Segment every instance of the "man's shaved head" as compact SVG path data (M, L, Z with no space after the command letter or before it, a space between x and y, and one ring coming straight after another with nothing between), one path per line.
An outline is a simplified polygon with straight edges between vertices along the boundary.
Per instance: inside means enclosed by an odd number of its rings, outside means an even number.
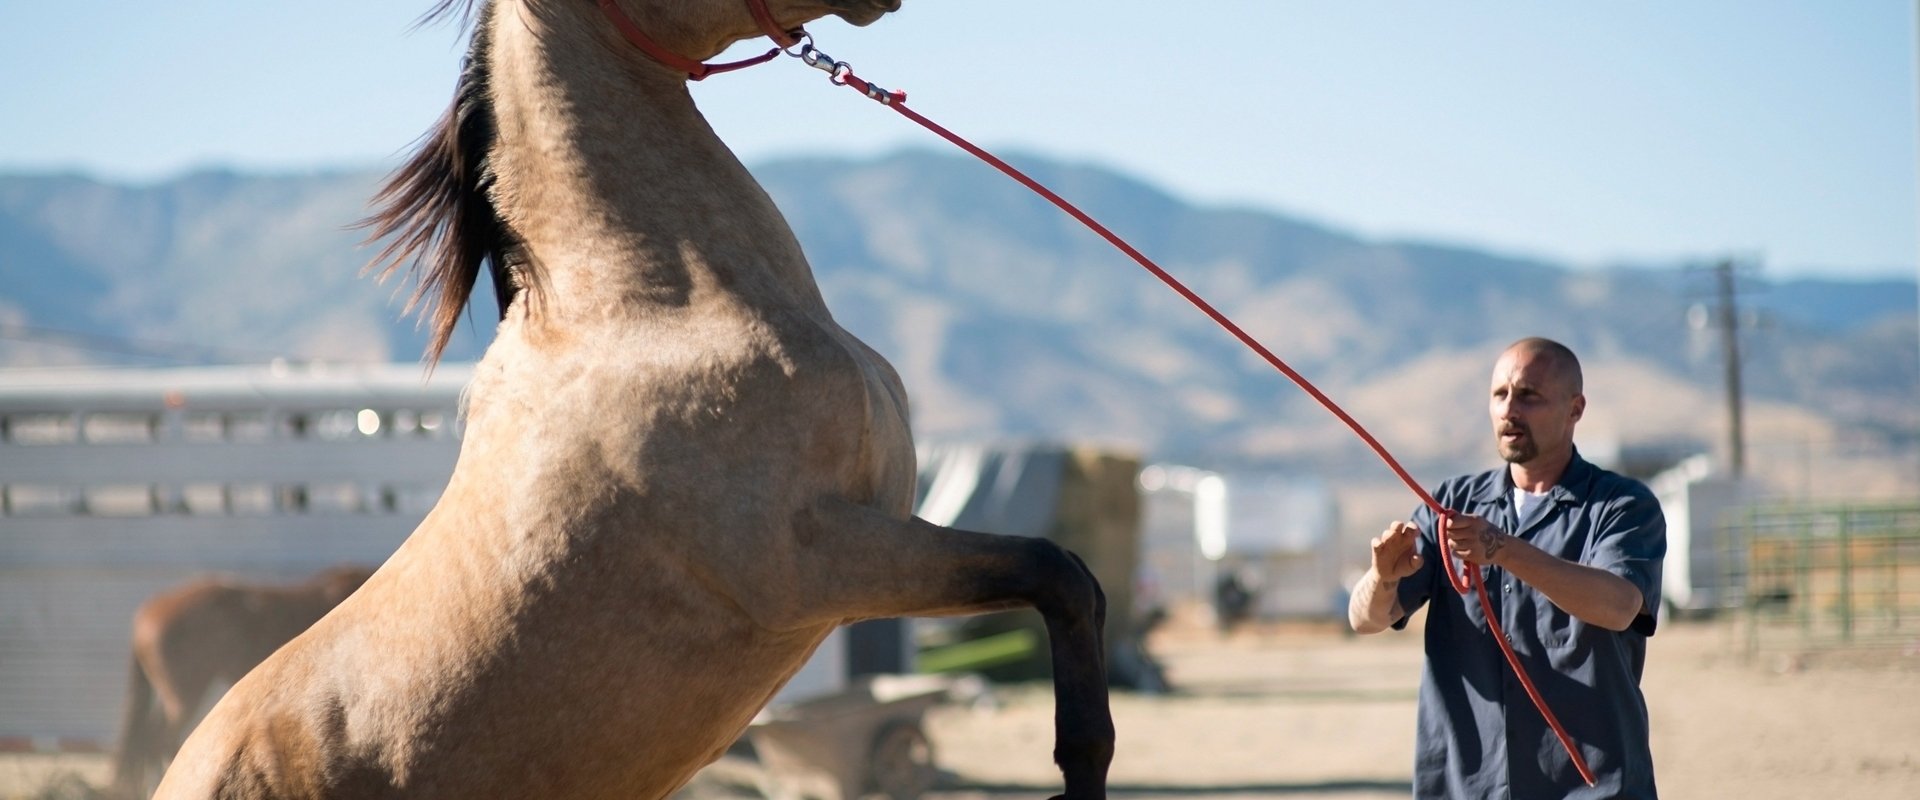
M1528 337L1515 342L1507 348L1506 353L1524 353L1544 358L1552 364L1553 374L1570 395L1583 395L1583 372L1577 356L1563 344L1543 337Z

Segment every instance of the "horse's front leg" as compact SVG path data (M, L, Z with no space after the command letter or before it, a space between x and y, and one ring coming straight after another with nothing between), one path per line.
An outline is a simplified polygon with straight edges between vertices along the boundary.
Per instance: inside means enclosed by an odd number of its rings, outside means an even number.
M800 513L794 528L800 539L800 583L797 594L803 614L819 621L850 621L886 617L962 615L1029 606L1041 613L1048 631L1056 696L1054 761L1063 772L1067 800L1105 798L1107 770L1113 756L1114 732L1109 708L1102 637L1106 601L1096 579L1077 556L1051 542L1035 538L975 533L937 526L915 518L903 519L832 497Z

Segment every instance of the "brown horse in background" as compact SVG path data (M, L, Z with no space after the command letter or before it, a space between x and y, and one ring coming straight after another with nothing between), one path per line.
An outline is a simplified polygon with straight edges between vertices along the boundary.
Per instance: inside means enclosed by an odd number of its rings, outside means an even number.
M115 765L114 794L125 797L143 797L158 776L158 768L172 758L214 682L234 683L277 649L308 628L357 589L373 572L368 567L344 565L331 568L295 585L246 585L218 577L203 577L154 595L142 604L133 617L129 696Z

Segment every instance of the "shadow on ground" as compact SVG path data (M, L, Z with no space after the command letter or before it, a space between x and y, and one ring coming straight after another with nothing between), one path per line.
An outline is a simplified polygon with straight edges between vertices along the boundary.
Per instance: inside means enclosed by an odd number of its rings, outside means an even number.
M1154 796L1193 797L1243 795L1321 795L1347 793L1398 793L1411 795L1412 784L1401 781L1354 780L1290 783L1263 783L1204 785L1132 783L1109 785L1108 794L1115 797L1141 797ZM942 788L966 792L977 792L990 796L1009 795L1028 796L1036 794L1047 795L1058 791L1058 786L974 783L960 782Z

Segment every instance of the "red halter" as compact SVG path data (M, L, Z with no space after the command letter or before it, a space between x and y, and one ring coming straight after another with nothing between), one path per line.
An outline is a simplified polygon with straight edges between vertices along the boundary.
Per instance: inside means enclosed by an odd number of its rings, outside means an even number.
M741 69L763 63L776 57L785 49L800 43L806 32L801 28L782 29L767 8L764 0L746 0L749 10L762 31L779 46L762 55L740 61L718 64L707 64L684 57L659 44L646 35L634 20L623 11L614 0L599 0L598 4L603 13L622 35L639 49L658 62L687 74L690 80L701 80L709 75Z

